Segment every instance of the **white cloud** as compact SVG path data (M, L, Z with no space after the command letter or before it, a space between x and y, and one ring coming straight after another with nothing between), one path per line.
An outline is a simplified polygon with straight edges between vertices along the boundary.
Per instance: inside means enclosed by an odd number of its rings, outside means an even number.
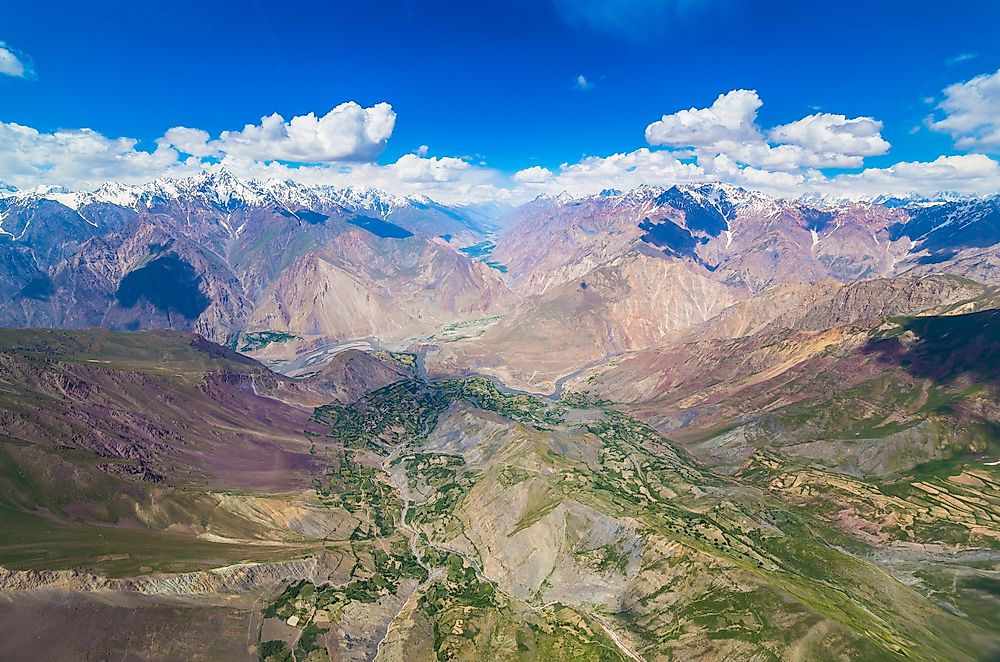
M777 172L770 170L741 165L726 154L720 154L713 157L702 158L698 161L703 165L705 174L704 181L718 181L738 185L776 195L791 195L800 188L807 179L805 175L786 172Z
M178 126L168 129L158 143L164 146L176 148L180 152L197 157L217 156L217 149L209 145L210 139L210 134L204 130Z
M89 129L44 133L23 125L0 122L0 172L4 172L4 181L20 188L54 184L77 190L91 190L106 182L141 183L160 177L179 177L194 174L203 169L213 169L219 162L241 177L261 179L276 178L291 179L305 183L341 186L372 186L397 194L425 193L448 203L501 198L510 194L502 186L504 178L497 171L453 157L436 158L407 153L393 163L382 165L369 162L340 162L290 166L276 160L272 151L267 161L252 156L260 153L256 150L237 150L233 153L219 149L222 140L210 140L207 131L175 126L156 142L156 148L150 152L138 148L138 140L126 137L109 138Z
M870 117L861 117L850 119L843 115L824 113L817 113L787 124L775 127L768 132L771 142L797 145L813 153L852 156L869 156L885 154L891 146L880 134L883 123Z
M57 184L80 189L94 188L109 180L136 183L168 174L181 174L197 171L197 163L182 161L176 151L162 144L153 152L136 150L137 140L129 138L108 138L90 129L62 130L51 133L42 133L32 128L14 123L0 123L0 171L7 182L22 188L43 184Z
M14 77L29 78L34 74L29 62L5 43L0 40L0 75L6 75Z
M817 153L798 145L782 145L772 146L764 141L728 147L718 152L729 156L742 163L785 171L794 171L806 168L854 168L863 165L863 157L836 153Z
M968 155L942 156L930 162L900 162L886 168L870 168L855 174L843 174L827 181L813 183L814 188L851 197L882 194L905 194L912 193L931 195L944 191L951 191L970 194L991 194L1000 190L1000 163L980 153Z
M249 124L239 131L223 131L217 140L209 140L206 132L185 127L175 127L167 131L163 139L169 145L194 156L225 155L241 158L264 161L278 160L299 163L317 163L371 161L380 155L393 131L396 115L388 103L380 103L365 109L353 101L339 105L322 117L317 117L314 113L293 117L289 122L277 113L262 118L259 125Z
M139 148L136 138L109 138L87 128L46 133L18 124L0 122L0 169L5 181L22 188L53 183L75 189L92 189L108 181L138 183L165 176L184 176L223 165L242 177L291 179L307 184L376 187L398 195L419 193L452 203L505 199L520 202L541 193L592 194L607 188L626 190L642 185L668 186L676 183L722 181L789 197L815 191L847 196L917 193L930 194L946 189L967 193L994 193L1000 189L1000 165L985 155L944 156L927 162L908 162L829 177L820 168L862 168L866 157L885 153L890 146L881 136L882 124L873 118L818 113L764 131L756 122L761 100L753 90L735 90L719 96L709 108L693 108L666 115L646 128L649 143L666 147L588 157L550 169L537 164L508 175L486 166L482 158L430 157L425 146L382 166L374 161L391 135L396 117L388 103L365 108L353 103L342 104L323 117L308 114L287 121L275 114L239 131L224 131L215 138L200 128L174 127L165 132L151 152ZM990 112L999 73L949 87L940 108L950 113L930 127L987 144L997 129L999 113Z
M424 157L428 155L429 151L429 145L420 145L414 152L417 156Z
M539 184L547 182L553 177L552 171L547 168L540 166L533 166L516 172L513 177L514 181L518 183L529 184Z
M370 163L358 163L347 165L324 165L292 167L276 162L263 162L229 158L223 160L222 164L241 177L261 180L274 179L291 179L308 185L357 186L377 188L398 195L423 194L442 202L459 203L507 199L512 195L502 174L492 169L478 166L454 157L437 158L406 154L393 163L382 165Z
M592 82L588 81L586 77L582 74L579 74L575 80L574 84L574 88L581 91L587 91L593 89L594 85Z
M653 151L646 148L641 148L635 151L615 154L605 157L588 157L575 164L563 164L556 180L566 190L572 193L580 193L612 187L627 190L645 184L653 184L661 182L676 182L695 181L704 173L699 165L683 163L668 151Z
M653 151L647 148L641 148L635 151L615 154L605 157L587 157L574 164L563 163L556 174L543 167L536 166L517 172L513 179L519 186L520 197L529 197L542 193L557 194L565 191L575 195L594 193L606 188L628 190L645 184L652 185L698 181L705 180L704 170L696 164L683 163L671 152L663 150Z
M665 115L647 127L645 133L648 144L673 148L684 147L694 148L701 159L725 154L735 161L745 165L790 172L811 168L854 168L863 166L863 157L885 153L891 145L881 137L882 123L870 117L849 118L832 113L816 113L790 123L772 128L766 136L757 123L757 112L763 103L756 91L740 89L721 94L709 108L692 108Z
M951 57L946 60L946 64L950 66L973 60L978 58L978 53L974 52L963 52Z
M665 115L661 119L650 124L645 131L646 140L651 145L678 147L712 148L759 141L760 135L755 123L757 111L763 104L755 90L734 90L719 96L709 108L692 108Z
M401 180L407 182L450 182L459 180L463 172L474 167L464 160L453 157L423 157L413 154L407 154L400 157L396 162L385 167L391 171Z
M930 195L945 191L975 194L993 194L1000 189L1000 164L985 155L943 156L929 162L901 162L886 168L869 168L859 172L827 177L817 169L803 169L793 172L746 165L726 154L700 155L696 163L678 159L672 151L643 149L602 157L588 157L574 164L563 164L555 174L537 165L517 173L512 177L517 186L513 197L518 200L528 199L540 193L557 194L565 191L575 195L593 194L608 188L628 190L644 185L665 186L680 183L719 182L733 184L781 197L796 197L808 192L817 192L852 198L884 194L904 195L911 193Z
M988 151L997 151L1000 147L1000 69L996 73L978 76L968 81L951 85L944 89L944 99L937 107L945 116L939 120L932 116L928 118L928 126L933 130L949 134L960 149L980 149Z
M911 193L930 195L945 191L973 194L993 194L1000 190L1000 163L984 155L943 156L928 162L901 162L885 168L869 168L857 173L841 174L829 179L819 171L783 172L743 165L724 154L699 158L698 164L670 161L669 152L640 149L630 153L613 155L604 159L592 157L571 166L563 166L561 174L546 189L551 192L566 190L575 194L594 193L604 188L630 189L642 184L661 185L688 182L721 182L734 184L778 196L797 197L806 192L814 191L855 198L883 194L905 195Z
M541 193L557 194L565 190L575 195L590 194L608 188L628 190L645 184L667 186L677 183L721 181L793 198L811 190L851 197L878 194L935 193L945 189L966 193L994 193L1000 189L1000 164L985 155L944 156L929 162L908 162L828 178L815 169L784 170L779 167L752 166L728 154L698 154L696 161L690 153L643 148L629 152L587 157L575 163L565 163L553 170L535 165L507 176L496 170L455 157L432 158L408 153L393 163L320 164L294 167L275 161L266 162L225 154L219 161L241 177L260 179L292 179L307 184L375 187L400 195L421 193L444 202L457 203L503 199L520 202ZM165 176L178 177L217 167L213 162L180 153L169 144L205 145L205 133L195 129L174 132L151 152L137 149L137 141L130 138L108 138L88 129L45 133L14 123L0 123L0 169L6 181L24 189L43 184L58 184L82 190L95 188L107 181L138 183ZM779 166L781 153L802 148L791 144L769 148ZM802 162L794 154L789 161Z

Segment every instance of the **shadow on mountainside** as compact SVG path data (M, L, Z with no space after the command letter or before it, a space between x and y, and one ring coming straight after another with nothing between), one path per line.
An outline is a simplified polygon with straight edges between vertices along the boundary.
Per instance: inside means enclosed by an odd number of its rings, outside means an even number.
M900 366L916 377L929 378L939 383L948 384L962 378L1000 388L1000 308L961 315L906 318L900 327L883 336L871 339L862 350L867 353L877 355L880 361L893 366Z

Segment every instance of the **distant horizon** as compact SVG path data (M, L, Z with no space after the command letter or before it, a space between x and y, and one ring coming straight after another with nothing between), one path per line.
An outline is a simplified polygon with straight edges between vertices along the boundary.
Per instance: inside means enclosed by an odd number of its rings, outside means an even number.
M718 180L680 182L642 183L627 189L607 188L595 191L573 193L568 191L531 193L528 197L518 197L516 190L505 191L506 195L488 199L463 202L442 200L422 192L398 194L378 187L355 184L306 183L290 178L271 177L266 179L240 176L225 164L205 164L200 171L182 175L169 175L132 183L109 181L93 188L74 189L58 184L39 184L30 188L18 188L0 181L0 197L32 196L55 201L75 209L76 198L91 195L112 186L128 189L142 188L158 182L183 182L202 177L215 177L226 173L236 178L243 184L264 186L285 183L317 190L370 192L404 200L425 200L447 206L502 204L515 207L543 199L556 199L583 200L588 198L625 196L644 189L665 191L675 187L688 189L706 186L729 187L777 200L798 201L817 203L865 203L889 200L937 201L986 199L1000 196L1000 191L981 193L964 193L956 191L941 190L926 194L915 191L900 193L873 193L862 195L839 194L810 191L796 195L773 193L745 184L735 184Z

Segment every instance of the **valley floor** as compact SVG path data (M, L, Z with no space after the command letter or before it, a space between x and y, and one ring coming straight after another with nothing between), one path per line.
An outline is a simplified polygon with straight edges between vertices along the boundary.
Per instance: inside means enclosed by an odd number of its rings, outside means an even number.
M341 354L336 375L388 382L345 396L325 382L333 372L290 381L223 349L199 345L190 336L110 334L96 340L80 332L17 332L5 354L4 437L0 450L0 514L6 534L0 544L0 627L5 659L469 660L474 659L980 660L1000 652L996 616L1000 601L1000 466L982 459L992 443L880 476L854 475L775 446L757 448L724 472L716 471L621 406L581 389L551 399L505 390L485 377L427 380L416 356L383 351ZM59 393L69 421L91 421L122 436L96 439L80 428L50 429L51 419L32 407ZM109 469L105 451L141 432L151 439ZM283 460L266 484L254 456ZM150 416L139 422L124 415L140 401ZM210 458L220 452L235 460L219 465Z

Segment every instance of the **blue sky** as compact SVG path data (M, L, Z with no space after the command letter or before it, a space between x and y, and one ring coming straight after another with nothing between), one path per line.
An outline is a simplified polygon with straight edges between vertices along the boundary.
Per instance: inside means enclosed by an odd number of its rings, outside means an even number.
M395 119L385 138L358 153L328 152L304 163L387 183L387 171L375 171L414 151L423 159L458 158L474 167L474 187L510 188L512 174L537 165L539 177L523 176L519 184L540 190L559 186L539 169L558 177L561 165L643 149L676 151L681 163L702 162L710 151L728 153L739 166L771 169L775 160L704 143L685 145L670 137L660 144L650 144L645 128L665 115L689 108L710 108L718 96L734 90L754 90L760 102L752 121L772 147L769 130L818 113L873 119L889 148L861 147L863 168L887 169L899 162L932 162L941 156L996 155L996 146L981 137L992 128L969 119L931 128L949 114L939 107L947 88L1000 70L1000 2L800 2L744 0L539 0L532 2L188 2L6 2L0 4L0 72L4 72L4 52L21 65L0 76L0 122L30 127L43 136L62 130L88 129L107 139L134 138L136 151L153 151L168 129L179 126L201 129L212 139L277 112L286 120L312 112L320 117L346 101L368 109L381 102L390 103ZM0 139L0 180L25 185L70 172L39 157L32 163L14 162L14 147ZM799 160L793 170L806 180L861 172L860 167L837 167L851 159ZM111 178L136 179L173 167L162 153L159 162L117 176L113 168L96 168ZM250 159L299 168L286 150L261 150ZM428 172L452 162L411 163ZM992 79L979 95L994 104ZM442 175L429 174L431 191L441 189ZM208 165L226 157L223 151L204 157ZM60 183L72 186L93 184L78 177ZM990 176L988 163L978 162L980 175ZM722 179L727 170L716 165L711 173ZM963 131L980 137L962 144Z

